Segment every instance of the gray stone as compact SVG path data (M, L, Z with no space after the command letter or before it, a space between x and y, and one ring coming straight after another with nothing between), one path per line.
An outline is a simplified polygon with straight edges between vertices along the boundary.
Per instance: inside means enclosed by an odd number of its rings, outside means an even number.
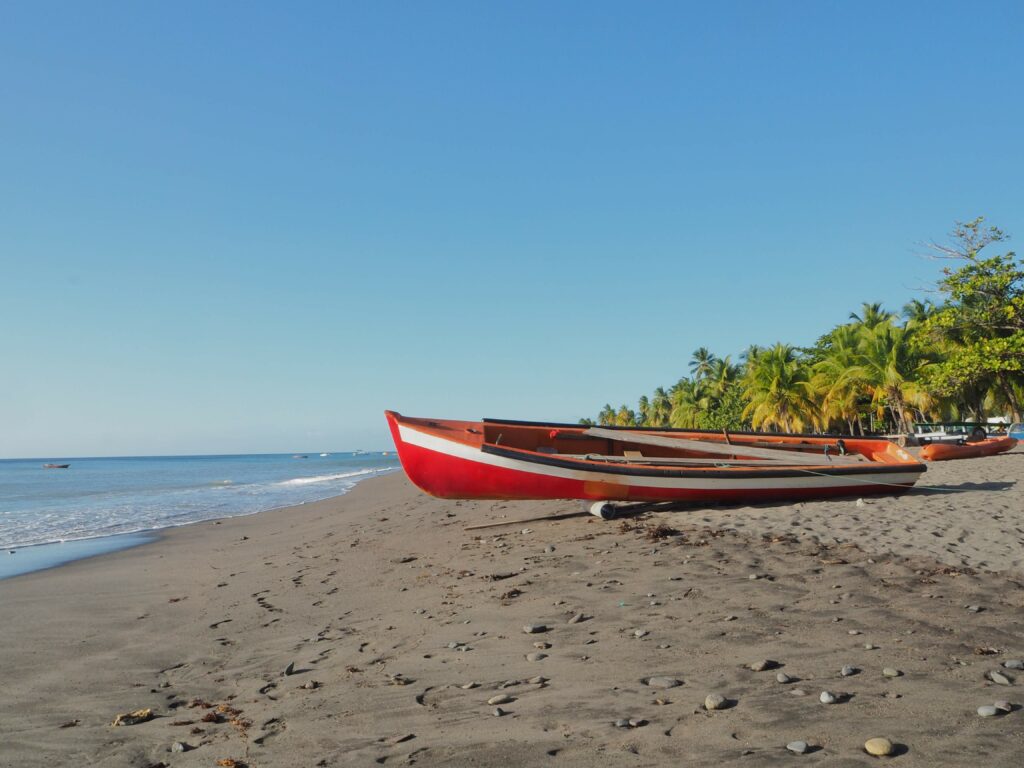
M488 699L487 702L488 705L497 705L502 704L509 703L513 700L511 696L507 694L498 694Z
M882 670L882 676L889 678L896 678L902 676L902 672L896 668L887 667Z
M1011 685L1011 680L1006 676L996 671L990 671L988 674L988 678L993 682L1000 685Z
M1013 706L1011 702L1005 701L997 701L993 703L997 709L1005 713L1011 712L1013 710Z
M865 643L863 647L864 647L865 650L874 650L878 647L871 643Z
M584 618L584 612L576 612L568 621L569 624L576 624L581 622Z
M856 674L858 670L850 665L846 665L842 667L840 672L841 676L846 677L851 676Z
M836 695L828 691L822 691L819 696L819 701L824 704L831 704L836 703L838 699Z
M493 716L498 717L500 717L506 714L506 713L502 708L498 707L496 707L493 711Z
M523 632L529 634L537 633L541 633L547 631L546 625L542 624L528 624L523 627Z
M991 717L999 715L1001 712L997 707L989 705L985 705L977 708L977 714L982 717Z
M790 742L786 745L786 749L797 754L803 754L807 752L809 748L807 742L798 740Z
M650 631L643 629L638 629L633 632L634 637L638 638L642 638L648 635Z
M785 673L781 671L777 673L776 678L777 682L781 684L786 684L791 682L792 678Z
M666 676L654 676L646 679L646 683L649 687L665 689L672 688L679 686L683 683L680 680Z
M772 669L778 666L777 662L767 659L766 659L753 662L747 666L752 671L758 672Z
M894 750L894 746L890 739L879 737L869 739L864 743L864 750L869 754L875 756L886 756L891 755Z
M462 685L461 686L462 689L467 690L475 688L479 685L477 682L470 682Z
M629 727L635 728L640 727L647 725L647 721L643 719L635 718L630 718L628 722Z
M1024 660L1017 659L1005 660L1002 665L1004 668L1018 670L1024 670Z
M547 658L547 654L537 651L539 652L533 652L526 655L526 660L532 662L537 662L541 661L546 658Z
M724 708L726 703L726 698L719 694L709 694L705 699L704 704L705 710L716 710Z
M629 719L622 718L624 719L619 719L614 722L614 726L621 728L628 728L630 723Z
M170 751L173 753L182 753L188 751L190 747L189 745L183 742L173 742L170 747Z

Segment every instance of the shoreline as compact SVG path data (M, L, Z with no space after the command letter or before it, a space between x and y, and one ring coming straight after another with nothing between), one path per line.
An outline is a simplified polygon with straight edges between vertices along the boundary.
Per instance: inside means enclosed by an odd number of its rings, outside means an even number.
M1001 664L1024 656L1024 585L1019 567L992 574L985 564L1012 563L1024 540L1024 516L1016 507L1024 464L1020 453L931 467L933 482L966 491L799 504L657 513L642 521L602 521L591 516L465 532L468 525L575 510L573 502L448 502L420 494L400 472L373 479L329 500L169 529L158 541L0 582L6 694L0 701L5 760L22 767L87 763L100 766L196 768L229 759L252 768L289 765L553 765L776 765L787 759L866 766L863 742L883 735L901 747L900 766L962 766L965 754L986 764L1013 765L1024 730L1018 690L1024 674ZM148 708L154 719L133 726L111 727L115 715ZM1016 704L1010 713L983 719L974 710L1004 698ZM785 750L794 739L808 742L810 754L800 759ZM703 708L709 693L727 700L720 712ZM661 676L680 684L659 689L648 682ZM833 706L817 701L822 690L838 695ZM747 667L759 659L774 662L761 673ZM995 670L1013 682L1005 687L989 677Z
M402 471L398 468L380 471L354 482L350 488L342 493L308 500L299 503L162 526L79 538L30 544L6 546L0 549L0 582L39 571L59 568L84 559L89 559L156 542L168 531L190 526L270 513L322 502L331 501L349 493L360 483ZM21 561L15 562L10 559L16 555L27 553L26 558L34 562L26 569Z

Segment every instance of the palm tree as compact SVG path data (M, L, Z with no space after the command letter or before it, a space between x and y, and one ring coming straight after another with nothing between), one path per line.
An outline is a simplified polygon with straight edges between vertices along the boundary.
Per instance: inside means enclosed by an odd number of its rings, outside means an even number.
M710 373L714 364L718 358L706 348L702 346L695 351L689 365L690 371L694 381L699 381Z
M701 382L688 379L684 377L672 388L671 395L672 407L670 417L670 425L675 428L694 429L699 428L701 414L708 408Z
M738 366L732 365L730 356L721 359L716 358L712 364L711 369L706 377L707 386L709 393L716 401L721 399L732 384L737 380L740 370Z
M744 418L749 417L754 428L776 428L790 432L802 430L818 421L818 410L810 380L810 372L798 355L796 348L778 342L774 347L759 351L749 364L743 381L744 391L748 404L743 412Z
M651 410L650 403L646 395L640 397L638 404L637 419L639 426L649 426L650 422Z
M613 408L607 403L598 415L598 423L603 426L610 426L615 424L616 414Z
M904 305L902 309L902 314L906 322L906 326L919 326L933 314L938 308L929 298L922 302L918 299L914 299Z
M914 328L897 325L890 319L864 331L859 343L856 364L847 371L846 378L852 381L858 381L870 397L877 416L883 419L887 410L899 432L910 432L912 419L911 408L916 408L923 412L931 408L935 401L922 382L931 361L912 344Z
M856 313L850 313L850 319L870 329L881 323L887 322L896 316L892 313L888 312L884 310L881 303L868 303L863 303L860 315Z
M624 404L622 404L616 413L614 423L617 426L636 426L636 414Z
M861 336L861 328L852 324L837 326L826 336L827 346L819 350L820 359L813 365L811 381L812 389L820 399L822 420L825 424L836 421L845 423L846 431L853 435L855 423L863 431L860 421L860 402L864 397L863 382L848 374L859 362L858 346Z
M649 422L650 426L669 426L672 407L671 399L663 387L657 387L654 391L650 406Z

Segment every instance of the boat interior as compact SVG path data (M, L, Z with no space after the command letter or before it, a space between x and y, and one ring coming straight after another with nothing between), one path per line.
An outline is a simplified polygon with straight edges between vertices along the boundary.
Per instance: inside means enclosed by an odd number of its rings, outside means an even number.
M687 466L751 466L838 465L876 462L888 464L919 463L903 449L886 440L828 436L686 431L680 430L640 430L506 421L486 419L482 422L435 420L404 417L396 415L397 421L444 438L483 448L500 448L592 462L638 465Z

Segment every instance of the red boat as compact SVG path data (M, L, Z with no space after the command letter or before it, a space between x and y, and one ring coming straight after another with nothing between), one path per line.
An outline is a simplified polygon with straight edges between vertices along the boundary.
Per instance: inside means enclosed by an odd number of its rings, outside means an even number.
M1019 442L1011 437L1002 437L1000 438L990 438L975 442L966 442L962 444L950 443L934 443L924 446L920 452L922 458L929 461L940 461L990 456L1010 450Z
M564 499L743 503L850 495L903 493L913 486L926 467L900 447L886 440L754 433L717 433L668 429L602 428L574 425L486 419L480 422L410 418L388 410L386 416L404 469L411 481L428 494L447 499Z

